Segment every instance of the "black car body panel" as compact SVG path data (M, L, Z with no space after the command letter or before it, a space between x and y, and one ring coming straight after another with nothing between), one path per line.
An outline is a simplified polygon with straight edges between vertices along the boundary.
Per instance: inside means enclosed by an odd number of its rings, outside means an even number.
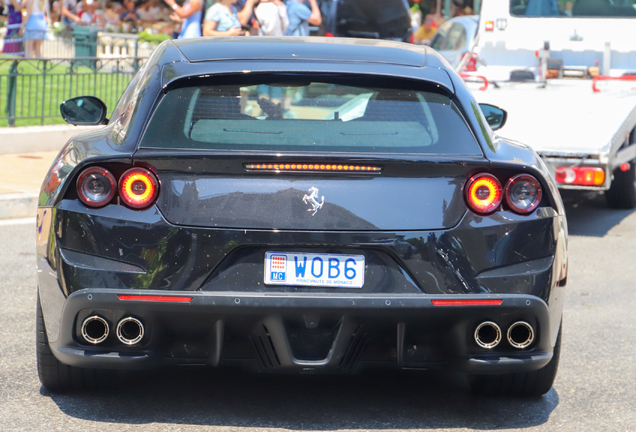
M123 95L108 126L75 137L64 147L43 183L37 225L38 288L50 346L58 360L73 366L121 368L171 364L249 364L259 370L354 370L363 364L385 364L421 368L452 365L470 373L497 373L540 369L550 360L560 325L567 272L567 225L559 194L538 155L526 146L499 138L488 126L476 102L459 77L446 69L435 51L389 42L300 39L237 41L223 39L164 43L155 51ZM217 75L229 77L245 74L374 75L434 86L452 98L469 126L481 154L465 155L367 154L289 154L137 148L154 110L166 92L186 81ZM363 288L341 288L264 285L264 253L307 252L364 255L367 259ZM143 211L127 208L117 197L102 208L90 208L79 202L75 182L86 166L101 166L118 178L131 166L150 168L160 180L159 198ZM502 182L518 173L532 174L545 192L537 211L519 216L504 205L491 215L478 215L468 209L464 195L465 181L477 172L493 172ZM85 343L78 328L91 313L103 316L113 328L123 315L142 319L147 331L137 346L123 346L111 335L102 346ZM483 320L499 320L503 328L518 319L534 325L537 341L526 350L517 350L504 343L490 350L476 346L471 332ZM249 172L245 164L290 162L301 157L306 161L381 165L382 174ZM312 217L301 198L312 185L328 198L322 210ZM499 305L436 306L434 300L502 300ZM183 295L191 299L178 304L165 300ZM277 53L278 61L259 56L261 52ZM122 300L121 295L138 295L137 300Z

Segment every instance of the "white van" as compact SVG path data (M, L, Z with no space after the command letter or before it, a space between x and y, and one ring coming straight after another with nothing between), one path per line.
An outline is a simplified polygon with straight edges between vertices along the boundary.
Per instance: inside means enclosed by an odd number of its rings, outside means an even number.
M565 71L581 71L585 76L589 67L598 66L602 74L618 76L628 73L636 73L636 0L483 0L479 28L479 41L475 50L482 62L477 72L493 80L509 80L511 72L517 70L531 71L536 77L540 75L538 55L543 48L549 46L549 58L562 61Z

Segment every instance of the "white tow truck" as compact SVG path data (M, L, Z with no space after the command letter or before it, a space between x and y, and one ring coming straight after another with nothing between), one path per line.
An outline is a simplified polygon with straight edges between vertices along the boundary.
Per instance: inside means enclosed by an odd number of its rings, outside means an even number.
M481 11L477 43L474 50L480 65L472 77L491 82L484 91L473 91L478 101L499 106L510 114L500 134L530 145L541 155L561 189L604 191L609 206L617 208L636 208L636 9L635 0L484 0Z

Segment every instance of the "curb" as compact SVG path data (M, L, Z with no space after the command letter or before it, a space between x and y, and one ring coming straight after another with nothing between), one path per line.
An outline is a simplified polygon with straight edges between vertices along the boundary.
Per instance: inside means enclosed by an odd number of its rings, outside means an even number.
M7 219L15 219L20 218L35 217L37 212L38 196L33 194L23 193L15 193L11 194L4 194L0 195L0 220Z

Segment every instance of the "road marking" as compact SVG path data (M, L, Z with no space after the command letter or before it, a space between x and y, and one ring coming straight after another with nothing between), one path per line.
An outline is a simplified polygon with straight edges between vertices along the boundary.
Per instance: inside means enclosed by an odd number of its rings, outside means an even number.
M31 224L35 225L36 219L37 218L21 218L17 219L14 219L0 220L0 226L22 225L27 224Z

